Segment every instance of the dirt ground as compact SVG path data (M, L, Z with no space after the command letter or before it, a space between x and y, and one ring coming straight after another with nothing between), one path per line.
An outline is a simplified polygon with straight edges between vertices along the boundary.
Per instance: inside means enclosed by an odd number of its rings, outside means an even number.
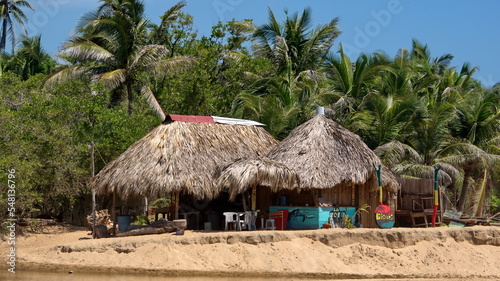
M45 227L37 232L28 232L15 238L16 270L77 271L106 272L128 272L154 274L226 276L237 275L270 277L274 276L345 278L407 278L417 276L423 278L500 278L500 227L480 226L461 228L452 227L373 229L329 229L294 231L258 231L220 232L186 231L184 235L176 235L169 233L128 237L108 238L92 240L87 229L58 225ZM0 239L0 256L6 260L12 246ZM10 267L6 262L1 261L0 268Z

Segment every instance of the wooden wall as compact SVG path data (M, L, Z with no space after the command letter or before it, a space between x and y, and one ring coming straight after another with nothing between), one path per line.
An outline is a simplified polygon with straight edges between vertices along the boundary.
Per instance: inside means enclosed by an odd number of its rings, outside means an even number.
M361 189L365 191L359 193L359 206L366 204L370 206L367 212L361 212L361 224L366 228L378 228L378 225L376 224L374 210L379 204L379 195L378 190L371 191L369 187L362 187ZM397 192L389 192L385 189L383 196L383 203L391 207L394 211L396 210Z
M398 210L413 210L415 205L414 201L421 201L422 198L426 198L433 197L433 187L434 181L431 179L410 179L402 178L397 180L401 183L401 189L398 198ZM425 202L423 208L432 208L432 200L422 200Z
M375 221L374 209L379 205L379 197L378 190L373 190L371 187L363 185L354 185L354 191L352 186L344 186L340 188L321 190L321 194L324 199L331 202L335 205L342 206L354 206L358 207L367 204L369 205L368 212L360 212L360 223L366 228L374 228L378 227ZM389 192L385 190L383 197L384 201L383 203L389 206L394 210L396 210L397 192Z
M321 197L327 201L339 206L357 206L359 199L359 185L352 186L345 186L341 188L329 189L319 190L319 197Z

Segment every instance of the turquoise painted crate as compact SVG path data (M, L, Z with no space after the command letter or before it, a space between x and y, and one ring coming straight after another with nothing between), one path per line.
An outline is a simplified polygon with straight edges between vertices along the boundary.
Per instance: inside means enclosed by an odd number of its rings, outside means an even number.
M273 212L281 210L288 210L287 229L295 230L304 229L317 229L322 228L323 224L329 223L330 213L332 212L333 216L340 219L346 215L353 219L356 209L355 207L318 207L296 206L270 206L270 212Z

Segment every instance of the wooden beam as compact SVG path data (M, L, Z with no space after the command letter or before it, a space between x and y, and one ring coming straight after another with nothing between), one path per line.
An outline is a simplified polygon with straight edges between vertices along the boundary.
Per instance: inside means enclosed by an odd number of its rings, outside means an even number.
M316 207L319 207L318 191L317 189L313 189L312 192L313 205Z
M178 219L179 209L179 198L180 192L178 191L176 192L175 193L175 202L174 219L176 220Z
M92 193L92 217L93 221L92 226L92 238L95 239L97 238L96 231L95 232L96 226L96 192L93 188ZM93 179L95 176L95 165L94 154L95 156L94 148L94 144L92 141L90 145L91 153L91 178Z
M113 229L113 235L116 236L116 223L117 225L116 218L116 194L117 196L116 188L113 192L113 196L112 211Z
M251 203L251 209L252 211L256 211L256 198L257 188L255 184L252 188Z

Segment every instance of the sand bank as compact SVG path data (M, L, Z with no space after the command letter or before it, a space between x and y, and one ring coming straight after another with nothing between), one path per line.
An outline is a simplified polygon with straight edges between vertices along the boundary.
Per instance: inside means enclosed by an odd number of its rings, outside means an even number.
M500 227L475 226L464 228L441 227L435 228L357 229L327 229L300 231L203 232L186 231L184 235L162 234L92 240L86 230L66 227L53 227L40 233L33 233L16 238L17 270L81 271L102 272L130 272L150 274L240 276L278 276L344 278L409 278L417 276L421 278L500 278ZM6 242L1 242L1 256L5 257L9 247ZM0 267L5 268L5 261Z

